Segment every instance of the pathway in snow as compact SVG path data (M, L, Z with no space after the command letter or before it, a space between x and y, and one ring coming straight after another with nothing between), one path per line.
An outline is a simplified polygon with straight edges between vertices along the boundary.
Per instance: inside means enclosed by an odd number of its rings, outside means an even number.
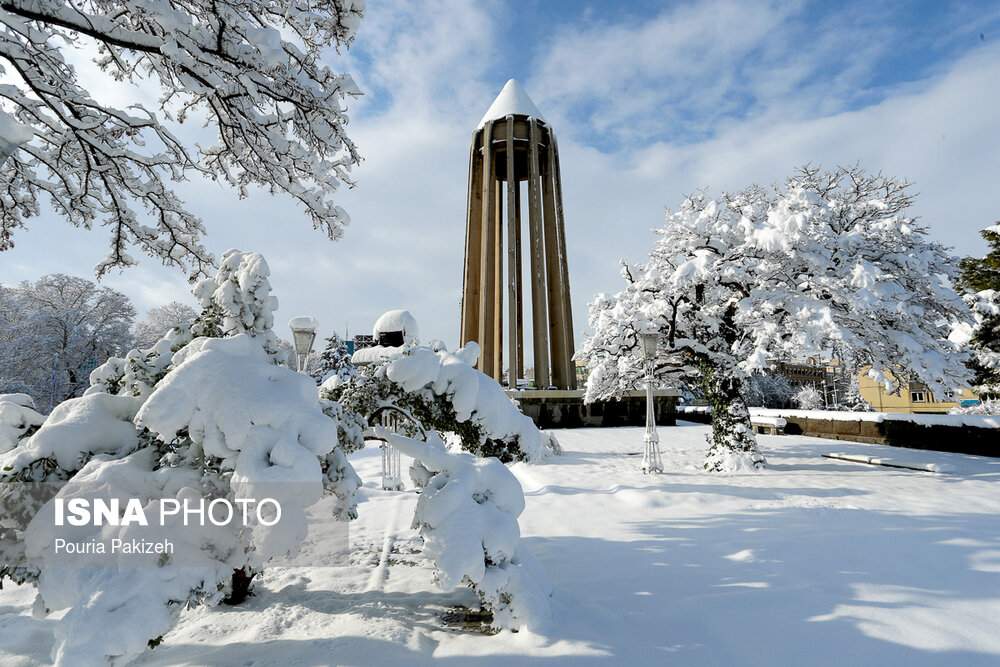
M388 576L388 570L390 558L400 527L402 508L407 499L407 494L399 493L391 502L391 509L387 517L381 553L378 564L372 572L368 582L367 591L382 591Z

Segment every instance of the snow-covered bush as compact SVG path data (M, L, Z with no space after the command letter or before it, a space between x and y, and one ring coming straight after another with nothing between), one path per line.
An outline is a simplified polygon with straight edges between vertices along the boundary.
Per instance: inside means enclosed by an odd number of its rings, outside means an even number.
M357 373L357 367L351 363L351 355L348 351L347 346L336 332L326 339L326 345L316 360L311 360L308 365L309 373L320 386L335 376L337 382L345 382Z
M802 385L795 393L792 399L795 404L799 409L806 410L816 410L824 407L823 395L814 387L809 385Z
M520 546L520 532L517 519L525 507L523 492L517 478L498 459L476 457L466 452L448 453L436 432L428 433L429 444L381 429L379 434L405 454L419 460L432 474L419 499L413 521L425 541L424 553L435 563L437 580L443 588L450 589L465 584L476 591L484 608L492 613L494 628L516 630L524 626L536 627L548 618L550 589L529 557Z
M553 437L540 431L529 417L525 416L509 398L497 382L474 367L479 348L474 342L453 353L421 346L403 347L391 360L365 367L362 372L345 382L328 382L323 389L323 397L339 402L343 408L362 416L365 424L375 426L382 411L398 411L405 415L399 425L403 433L414 436L427 429L456 434L465 450L480 456L495 456L506 462L518 460L537 461L558 450L558 444Z
M178 610L185 605L235 600L245 595L252 577L273 558L296 552L306 533L305 510L326 491L337 498L334 514L344 519L356 516L354 493L361 483L338 445L337 407L319 399L313 380L276 363L272 312L278 303L270 294L267 265L259 254L227 252L218 274L195 287L207 313L217 314L221 338L197 337L172 329L151 348L110 360L92 373L92 385L85 395L58 405L34 435L0 457L0 505L0 578L36 582L42 604L49 610L67 610L56 624L55 663L61 666L123 664L146 649L146 645L168 631ZM51 519L52 497L82 497L137 498L150 509L170 500L250 499L273 498L281 504L281 520L273 525L234 523L208 530L169 522L165 525L58 528ZM52 551L56 536L72 541L170 538L176 555L152 561L110 557L88 568L70 567Z
M31 435L43 422L45 418L35 409L35 403L29 395L20 394L0 394L0 453L13 449L21 439Z
M41 565L25 553L28 526L42 507L59 491L63 484L84 467L92 457L104 455L114 458L125 456L139 447L141 435L131 422L141 402L137 398L98 393L67 400L55 407L35 434L0 456L0 583L7 577L18 583L37 582Z
M966 383L965 355L947 338L954 324L971 320L970 311L952 287L958 268L946 248L927 239L927 229L907 214L913 200L905 183L852 168L828 172L806 167L773 192L754 187L716 199L700 194L689 197L668 218L645 266L625 266L626 288L613 296L599 295L591 305L590 324L593 332L576 355L588 364L587 400L597 400L640 385L643 371L637 333L651 328L662 336L655 371L661 383L699 380L713 408L713 424L706 464L708 470L726 470L720 462L741 460L739 467L763 467L745 406L747 376L785 358L824 357L832 348L869 369L868 375L894 392L900 368L941 394Z

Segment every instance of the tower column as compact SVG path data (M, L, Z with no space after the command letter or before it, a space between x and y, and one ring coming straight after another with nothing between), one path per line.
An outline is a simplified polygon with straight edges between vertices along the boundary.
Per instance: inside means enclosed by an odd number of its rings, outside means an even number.
M550 385L549 364L548 327L546 310L545 265L541 211L541 201L538 145L539 141L539 130L536 119L532 116L529 120L530 133L528 193L529 213L530 268L531 274L534 363L535 369L535 385L539 388L546 388Z
M550 127L550 141L549 148L551 157L549 163L553 171L553 181L555 217L556 249L556 260L558 267L560 315L562 351L565 368L565 381L561 386L571 389L577 389L576 368L573 358L575 354L574 334L566 241L562 192L560 159L556 137Z
M468 203L462 300L461 305L461 321L460 342L461 346L470 341L479 341L480 280L481 265L482 193L482 175L483 161L477 158L479 131L473 133L470 156L468 185L469 199Z
M503 371L503 343L504 339L503 324L503 314L504 290L503 277L504 259L503 226L504 210L504 182L497 173L494 180L495 186L495 210L494 229L494 262L493 291L495 302L493 308L493 366L490 375L497 381L502 383Z
M520 289L519 260L519 206L517 200L517 182L515 173L514 136L514 117L508 114L506 121L507 133L505 151L506 161L507 227L508 245L507 254L508 318L508 387L516 388L519 375L521 349L519 343L518 327L521 293Z
M546 281L546 288L552 382L556 387L567 387L566 374L564 330L562 324L562 306L561 302L562 292L560 281L558 254L555 192L554 187L555 174L551 160L553 155L552 142L552 134L550 130L546 150L547 158L541 175L542 179Z
M520 180L515 180L513 186L514 190L515 224L515 245L516 249L515 258L516 291L518 296L516 312L516 322L514 332L516 336L517 355L516 372L515 378L524 378L523 301L523 277L522 254L521 213L521 195Z
M492 375L493 371L494 341L495 276L496 250L495 240L496 208L496 195L492 140L494 121L488 121L483 128L483 176L481 190L483 198L481 232L481 253L479 330L481 352L478 367L484 373Z

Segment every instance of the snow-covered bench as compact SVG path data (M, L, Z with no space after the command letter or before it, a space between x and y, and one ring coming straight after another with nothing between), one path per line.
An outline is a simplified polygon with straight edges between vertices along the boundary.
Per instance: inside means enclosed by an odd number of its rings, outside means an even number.
M779 435L783 434L787 423L785 419L781 417L769 416L751 415L751 424L757 433L775 435Z

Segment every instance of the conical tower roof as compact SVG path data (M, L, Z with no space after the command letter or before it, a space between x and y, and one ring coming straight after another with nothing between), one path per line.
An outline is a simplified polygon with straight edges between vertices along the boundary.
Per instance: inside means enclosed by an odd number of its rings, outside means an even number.
M514 79L510 79L506 83L481 120L478 127L483 127L487 121L504 118L508 115L523 115L536 118L540 120L544 120L534 103L518 82Z

